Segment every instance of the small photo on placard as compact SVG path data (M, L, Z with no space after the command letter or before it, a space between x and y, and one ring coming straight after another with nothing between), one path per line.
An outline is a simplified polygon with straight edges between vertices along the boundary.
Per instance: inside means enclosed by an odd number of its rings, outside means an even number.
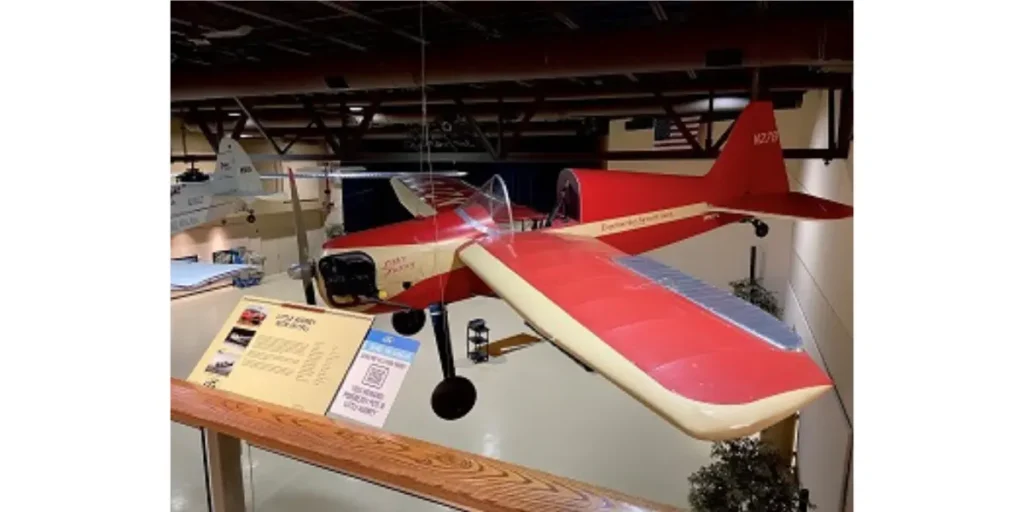
M239 318L237 323L248 326L257 327L261 325L268 315L268 310L266 306L255 304L250 305L244 310Z
M210 362L206 367L206 371L210 373L214 373L225 377L229 375L233 369L235 364L240 357L240 354L220 349L214 356Z
M252 330L236 327L235 327L228 334L224 341L244 348L248 347L249 344L256 333Z

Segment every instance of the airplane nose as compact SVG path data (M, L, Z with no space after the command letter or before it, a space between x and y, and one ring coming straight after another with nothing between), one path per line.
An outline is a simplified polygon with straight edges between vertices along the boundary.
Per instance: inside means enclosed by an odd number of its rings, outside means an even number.
M328 299L337 305L357 303L379 300L382 294L377 285L376 264L370 255L361 251L348 251L350 252L337 253L322 257L317 264L317 271L322 278L326 289Z

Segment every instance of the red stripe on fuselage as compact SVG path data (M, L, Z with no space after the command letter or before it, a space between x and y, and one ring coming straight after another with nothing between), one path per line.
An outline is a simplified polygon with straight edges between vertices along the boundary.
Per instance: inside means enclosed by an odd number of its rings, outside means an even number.
M704 233L731 223L741 220L744 216L733 214L702 214L681 220L663 223L597 237L597 238L613 247L631 255L635 255L654 250Z

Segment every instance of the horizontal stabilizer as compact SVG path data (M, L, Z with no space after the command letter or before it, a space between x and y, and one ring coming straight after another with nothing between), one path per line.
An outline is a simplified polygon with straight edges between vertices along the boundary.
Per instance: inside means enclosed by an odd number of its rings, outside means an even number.
M777 193L748 195L725 201L715 202L710 205L710 209L716 212L742 214L760 217L771 217L798 220L830 220L846 218L853 216L853 207L844 204L797 192Z

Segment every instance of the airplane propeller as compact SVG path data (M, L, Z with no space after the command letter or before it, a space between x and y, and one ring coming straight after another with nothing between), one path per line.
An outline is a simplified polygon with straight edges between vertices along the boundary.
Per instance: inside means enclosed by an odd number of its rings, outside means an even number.
M306 301L308 305L316 306L315 292L312 281L313 273L313 264L310 258L307 233L304 226L295 177L291 169L289 167L288 174L292 206L298 244L299 260L298 264L289 269L289 275L295 276L296 271L303 282Z
M262 173L261 178L265 180L280 178L288 178L291 192L291 201L295 223L299 254L299 262L290 266L287 270L287 274L290 278L303 281L306 300L309 305L316 305L315 290L313 284L313 279L315 272L315 264L310 257L307 234L302 219L301 207L295 179L325 178L330 179L384 179L396 177L408 177L422 175L422 173L402 172L358 171L361 167L336 168L341 170L332 170L326 171L313 168L300 168L298 172L289 167L286 173ZM432 172L432 176L459 177L467 175L466 171L450 170ZM363 299L372 302L383 302L384 296L379 297L368 297Z

